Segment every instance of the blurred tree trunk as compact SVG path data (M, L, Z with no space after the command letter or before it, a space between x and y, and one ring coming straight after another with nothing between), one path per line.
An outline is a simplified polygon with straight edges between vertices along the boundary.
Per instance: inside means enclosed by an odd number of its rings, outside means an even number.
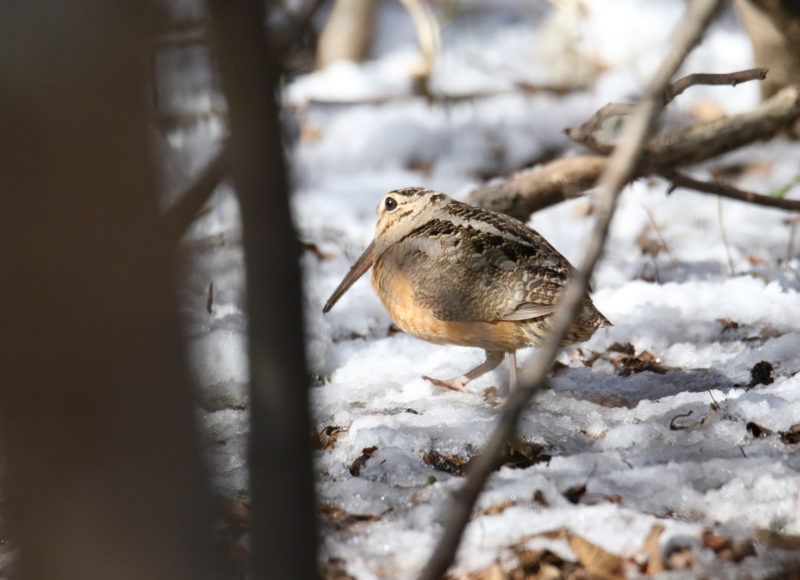
M145 10L136 3L109 3L104 0L77 0L68 3L46 0L30 3L2 3L0 10L0 78L4 79L0 110L2 205L0 221L4 308L0 390L0 424L4 465L3 489L12 540L21 549L20 572L28 580L136 580L161 578L193 580L218 577L212 541L210 496L198 449L193 404L177 310L171 246L161 234L155 183L147 148L145 90L147 44Z
M317 48L316 67L321 69L336 61L343 60L350 60L359 62L365 59L371 47L374 28L374 21L378 0L335 0L319 38Z
M316 577L316 541L308 402L308 378L306 374L299 265L300 247L290 216L287 184L275 92L279 78L275 62L269 53L261 1L235 2L208 0L223 86L228 105L230 134L230 168L242 211L247 287L248 347L251 388L250 486L253 521L252 550L253 578L303 579Z
M783 87L791 84L800 83L800 3L796 0L737 0L736 8L753 45L755 61L756 65L770 68L767 79L761 84L763 99L770 97Z

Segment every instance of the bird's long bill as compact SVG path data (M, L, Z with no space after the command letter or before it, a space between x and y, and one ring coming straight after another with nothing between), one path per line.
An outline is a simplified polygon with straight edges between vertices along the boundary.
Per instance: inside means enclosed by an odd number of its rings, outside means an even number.
M374 261L374 250L375 244L373 240L354 264L327 301L323 308L323 313L327 313L347 290L371 267Z

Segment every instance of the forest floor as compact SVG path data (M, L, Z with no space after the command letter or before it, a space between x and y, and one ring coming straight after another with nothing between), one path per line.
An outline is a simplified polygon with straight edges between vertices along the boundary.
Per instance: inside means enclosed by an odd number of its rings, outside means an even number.
M547 390L538 394L525 412L516 440L479 501L452 573L459 578L538 578L582 570L605 577L661 573L683 578L767 578L800 561L800 253L796 215L679 189L671 194L661 179L642 179L624 189L607 248L592 281L596 306L615 324L583 344L563 349ZM321 559L329 577L412 579L421 570L438 538L450 496L464 481L463 472L492 432L507 383L507 364L469 384L466 392L446 391L420 376L452 377L482 361L482 350L427 344L396 330L364 277L323 317L322 305L374 234L376 204L387 190L422 185L462 198L489 177L506 176L533 163L582 151L569 143L562 130L581 123L606 102L632 100L662 58L684 2L590 1L585 12L569 14L539 4L474 2L446 26L430 84L434 101L414 94L410 73L417 61L416 32L399 3L382 5L373 57L363 65L341 64L291 80L283 93L293 183L292 208L304 247L305 309L316 447L317 498L322 530ZM246 367L242 350L245 328L241 307L241 258L234 240L224 251L204 252L205 263L190 278L186 290L201 302L210 275L215 283L214 313L189 315L198 375L205 387L203 421L210 431L217 486L227 497L245 496ZM783 138L754 145L697 167L696 175L723 175L745 189L800 198L800 143ZM750 82L737 87L693 87L670 105L661 125L674 128L698 119L750 110L759 104L758 85ZM724 14L685 63L682 72L733 72L753 66L749 42L732 14ZM580 261L592 222L590 198L580 198L533 214L528 222L575 264ZM211 202L215 210L195 224L195 250L236 221L236 205L224 187ZM521 367L533 352L520 352Z

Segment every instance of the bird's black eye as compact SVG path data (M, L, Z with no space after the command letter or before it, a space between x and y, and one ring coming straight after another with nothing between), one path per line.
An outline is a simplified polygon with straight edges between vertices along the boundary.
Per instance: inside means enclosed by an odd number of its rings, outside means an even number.
M391 212L395 210L398 206L398 204L395 198L391 197L387 197L384 202L384 207L387 212Z

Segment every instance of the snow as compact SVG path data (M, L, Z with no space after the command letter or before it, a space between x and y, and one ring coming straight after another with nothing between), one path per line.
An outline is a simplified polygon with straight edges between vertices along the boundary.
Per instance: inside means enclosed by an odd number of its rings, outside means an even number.
M302 241L316 245L327 260L306 251L302 258L308 361L315 380L311 390L314 430L336 425L342 429L330 450L315 451L318 503L378 519L354 524L341 531L324 528L320 559L338 559L354 578L412 578L420 571L439 535L450 496L465 480L426 465L422 455L430 451L466 459L475 455L491 434L500 412L487 401L488 387L507 388L508 364L470 383L467 393L447 391L420 378L455 376L482 361L480 349L431 345L391 330L391 321L364 277L324 316L320 307L373 236L377 200L388 190L413 185L429 186L461 199L482 180L517 170L549 154L573 154L562 129L582 122L606 102L628 100L640 90L660 60L685 3L594 0L575 11L475 0L444 29L431 87L455 100L430 104L411 94L410 72L416 62L415 31L397 3L382 4L377 48L365 64L343 63L293 79L284 89L294 220ZM564 366L526 410L517 436L542 445L551 459L523 468L503 467L491 477L459 551L456 573L473 572L509 559L509 547L519 543L576 560L566 540L541 535L564 528L621 557L635 557L655 524L666 527L659 544L665 554L678 545L691 547L699 562L681 577L763 577L797 556L756 543L756 554L736 564L722 560L700 542L704 530L749 540L761 529L800 535L800 452L774 435L757 439L746 429L749 421L774 431L788 431L800 418L800 242L790 247L791 214L682 190L667 195L667 183L644 178L624 189L605 255L593 277L594 301L614 325L559 356ZM245 440L247 413L242 257L237 244L239 211L228 188L223 186L185 241L193 255L185 288L192 361L202 389L200 419L211 443L209 455L219 493L246 498ZM751 146L698 169L698 175L721 163L760 167L743 175L740 186L767 193L795 180L800 144L780 140ZM753 65L749 42L731 15L726 13L686 62L683 72L729 72ZM579 262L592 224L588 197L537 212L528 222L574 263ZM689 124L693 105L711 102L726 114L750 110L759 102L757 83L735 87L695 87L678 97L663 122L668 127ZM189 158L208 157L220 128L209 122L196 134L171 138L169 144L188 172ZM647 350L667 369L620 376L613 365L613 343L630 344L638 355ZM562 95L518 90L520 81L544 87L573 82L587 88ZM772 363L774 383L751 386L752 367L763 360ZM586 485L586 494L575 504L562 494L574 485ZM376 448L357 476L350 473L352 463L371 447ZM204 311L209 280L214 282L215 298L211 314ZM216 99L187 94L190 109ZM535 353L528 349L518 354L521 366ZM484 510L506 503L510 506L496 514ZM225 244L205 244L213 236L223 236ZM643 253L643 238L657 250ZM533 499L538 490L548 506Z

